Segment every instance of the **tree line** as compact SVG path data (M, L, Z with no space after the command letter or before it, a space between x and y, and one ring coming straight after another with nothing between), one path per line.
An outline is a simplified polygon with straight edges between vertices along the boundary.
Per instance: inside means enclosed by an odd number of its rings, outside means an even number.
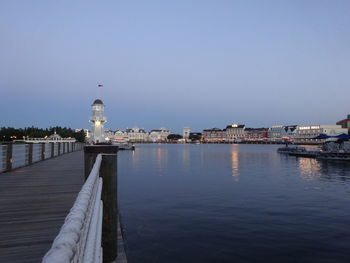
M67 137L75 138L79 142L84 142L85 136L84 130L81 130L78 132L70 128L57 126L44 129L32 126L32 127L19 128L7 127L0 127L0 141L7 141L20 140L28 137L31 138L41 138L48 137L56 132L58 134L63 138L69 138Z

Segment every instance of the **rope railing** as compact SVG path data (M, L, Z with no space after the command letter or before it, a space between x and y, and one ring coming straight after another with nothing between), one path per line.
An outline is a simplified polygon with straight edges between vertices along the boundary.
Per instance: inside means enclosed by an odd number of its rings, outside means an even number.
M102 248L101 244L102 232L102 219L103 205L101 200L102 186L102 179L99 174L102 158L101 154L99 154L96 159L95 163L74 204L66 218L64 223L59 233L55 239L50 250L45 255L42 262L47 263L88 262L102 262Z

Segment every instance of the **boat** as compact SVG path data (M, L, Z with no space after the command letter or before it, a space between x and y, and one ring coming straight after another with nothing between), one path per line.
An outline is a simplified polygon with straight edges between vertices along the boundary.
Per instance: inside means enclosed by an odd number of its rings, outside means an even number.
M121 150L135 150L135 145L130 143L113 143L113 145L118 146L118 149Z

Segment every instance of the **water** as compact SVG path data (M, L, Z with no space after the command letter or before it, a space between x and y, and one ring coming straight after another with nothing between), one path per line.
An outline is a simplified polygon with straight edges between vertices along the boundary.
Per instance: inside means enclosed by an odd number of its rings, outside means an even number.
M261 262L350 262L350 165L342 163L322 162L312 159L291 157L278 154L276 145L154 145L138 145L135 152L125 151L119 153L119 204L128 244L128 255L130 262Z

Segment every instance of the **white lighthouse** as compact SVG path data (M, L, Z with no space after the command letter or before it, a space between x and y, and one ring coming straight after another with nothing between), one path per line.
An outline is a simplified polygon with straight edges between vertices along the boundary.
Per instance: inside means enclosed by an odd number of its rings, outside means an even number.
M92 130L91 139L93 143L100 143L105 141L104 132L104 123L107 121L104 115L104 106L103 102L99 99L97 99L93 102L92 107L92 116L90 117L90 121L92 124Z

